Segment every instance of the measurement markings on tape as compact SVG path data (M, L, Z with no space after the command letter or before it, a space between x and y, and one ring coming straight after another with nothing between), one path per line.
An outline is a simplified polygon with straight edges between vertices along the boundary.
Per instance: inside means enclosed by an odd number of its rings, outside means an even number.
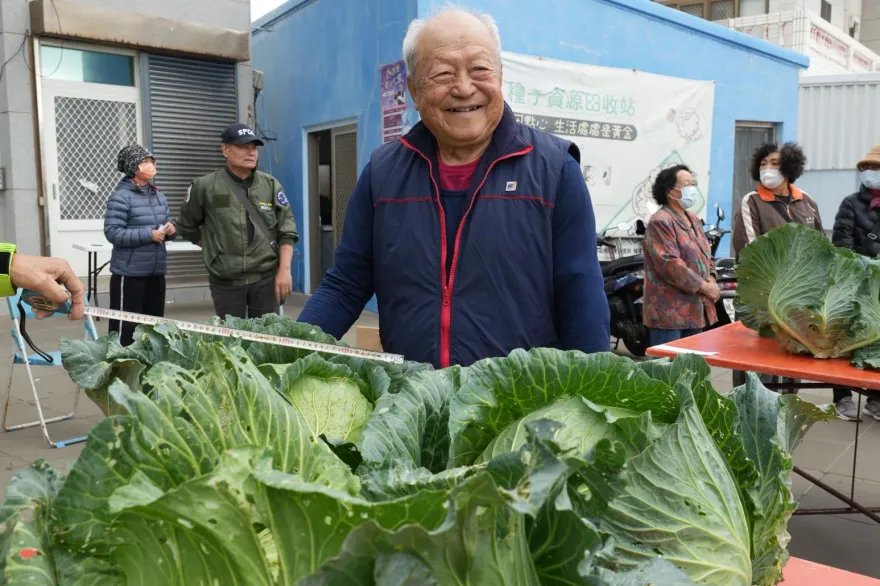
M118 310L107 309L96 307L85 307L85 314L96 317L149 325L167 324L176 326L180 330L223 337L230 337L254 342L271 344L312 351L352 356L362 358L399 364L404 362L403 356L317 342L217 326L157 317Z

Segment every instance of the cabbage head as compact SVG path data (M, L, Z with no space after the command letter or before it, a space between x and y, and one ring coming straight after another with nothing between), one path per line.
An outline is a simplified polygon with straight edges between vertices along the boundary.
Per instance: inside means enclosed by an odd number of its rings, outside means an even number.
M880 368L880 263L843 248L837 248L820 232L802 225L792 223L773 230L761 236L743 249L737 269L739 308L744 314L743 323L765 337L775 337L788 352L812 355L817 358L852 357L854 364L861 368Z

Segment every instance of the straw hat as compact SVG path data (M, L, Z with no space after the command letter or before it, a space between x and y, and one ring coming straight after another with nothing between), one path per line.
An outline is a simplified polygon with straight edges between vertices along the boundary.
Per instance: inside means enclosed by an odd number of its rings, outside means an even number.
M860 170L862 166L869 163L880 164L880 144L879 144L872 147L864 158L858 162L857 167Z

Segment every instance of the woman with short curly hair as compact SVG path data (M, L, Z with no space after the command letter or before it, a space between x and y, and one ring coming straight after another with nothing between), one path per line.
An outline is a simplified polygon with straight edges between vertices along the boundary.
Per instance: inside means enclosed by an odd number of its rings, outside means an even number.
M779 226L793 222L823 230L818 207L809 195L793 185L803 174L807 160L800 146L794 143L787 143L781 146L774 143L766 143L756 150L751 161L750 170L753 180L758 184L756 190L745 195L734 217L732 240L734 253L738 260L741 249L759 236Z
M758 237L777 227L794 222L812 227L822 232L823 228L817 205L811 197L793 184L803 175L807 160L800 146L794 143L787 143L781 146L773 143L763 145L754 152L750 167L751 176L758 184L756 190L745 195L734 217L732 235L732 243L734 254L738 261L741 250ZM745 382L744 373L734 370L733 377L735 387ZM770 375L760 375L763 382L772 382L777 378ZM785 377L783 381L793 385L798 381ZM796 388L789 391L796 393Z
M643 301L643 323L649 330L649 342L653 346L673 341L696 334L717 321L717 314L714 304L720 297L720 290L715 282L714 267L710 245L704 233L700 218L688 210L696 203L698 192L695 179L687 165L676 165L660 171L652 187L654 199L661 208L649 220L643 242L643 251L645 266L645 283Z

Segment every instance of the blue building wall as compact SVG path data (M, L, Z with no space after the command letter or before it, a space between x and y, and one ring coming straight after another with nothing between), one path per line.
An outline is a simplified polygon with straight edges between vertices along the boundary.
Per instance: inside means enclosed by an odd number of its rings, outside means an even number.
M809 65L806 57L646 0L460 0L457 4L492 14L500 27L503 50L601 66L637 69L651 73L716 82L708 205L719 204L731 220L735 125L737 121L780 123L779 139L796 139L799 70ZM290 13L292 2L256 24L273 29L271 33L254 32L253 65L267 73L265 95L269 127L277 132L275 173L288 187L300 227L302 223L303 178L303 127L356 116L358 121L359 166L363 167L371 151L381 144L377 76L380 65L400 59L400 47L409 19L427 15L447 2L440 0L307 0L301 9ZM410 121L417 119L417 113L410 111ZM298 249L298 262L302 262L302 248Z
M303 292L307 279L306 244L309 240L309 224L304 216L308 190L307 177L304 171L307 135L314 127L346 120L357 120L359 170L368 162L371 151L381 144L379 80L379 65L401 60L401 44L410 21L417 17L417 0L292 0L256 22L252 37L252 59L255 68L264 72L264 88L256 106L257 121L263 130L277 136L261 154L261 169L272 172L283 184L289 197L300 234L300 241L296 246L293 271L296 289Z

